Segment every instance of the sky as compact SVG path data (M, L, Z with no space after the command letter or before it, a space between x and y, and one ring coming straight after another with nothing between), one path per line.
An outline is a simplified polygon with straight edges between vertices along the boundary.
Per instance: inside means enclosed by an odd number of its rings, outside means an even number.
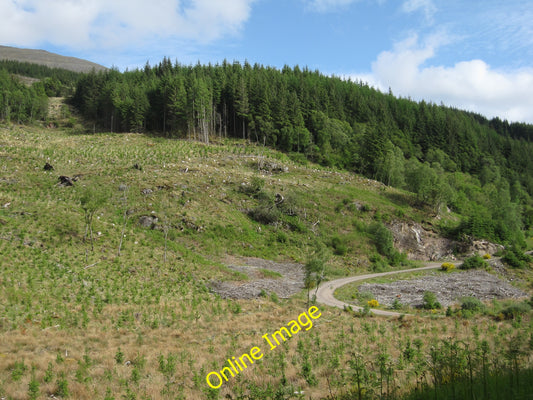
M307 67L325 74L363 81L384 92L390 90L396 95L455 107L479 113L489 118L498 117L511 121L533 123L533 0L187 0L0 0L0 44L25 48L36 48L85 59L122 70L143 67L147 61L154 65L166 57L184 64L209 63L216 64L224 60L256 63L281 68L285 65Z

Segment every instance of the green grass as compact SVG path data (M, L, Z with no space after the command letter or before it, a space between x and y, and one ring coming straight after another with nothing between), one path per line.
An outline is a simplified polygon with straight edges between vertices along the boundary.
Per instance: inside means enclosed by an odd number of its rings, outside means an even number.
M278 273L278 272L266 269L261 269L260 268L259 273L263 278L269 278L274 279L281 278L282 276L282 274Z
M328 279L371 271L370 256L377 251L367 229L372 222L400 218L432 222L426 211L409 207L411 196L348 173L291 161L287 155L240 141L226 140L207 146L193 142L158 138L136 134L85 134L78 131L9 125L0 128L0 398L47 398L51 395L82 399L105 398L151 398L156 399L219 398L244 392L252 398L267 398L277 391L288 397L301 389L313 399L328 396L328 382L335 394L352 385L354 359L362 356L371 376L366 392L377 394L378 355L386 351L397 370L395 384L405 394L422 366L404 356L407 339L438 344L450 336L469 342L476 334L457 317L444 320L356 318L351 314L319 306L323 315L309 331L303 331L215 393L208 391L204 375L221 368L225 360L264 343L261 337L284 326L305 310L305 290L288 300L268 293L254 300L226 300L208 290L210 281L245 281L247 276L228 267L243 257L259 257L276 261L307 262L318 243L333 253L326 269ZM496 364L506 346L499 346L515 333L525 336L531 331L530 313L513 320L495 321L480 315L478 336L491 342L490 359ZM279 220L269 225L254 222L247 213L263 200L240 190L243 183L251 183L255 177L264 180L263 199L281 194L290 207L281 207ZM96 208L92 224L94 242L84 238L86 226L81 200L87 191L106 200ZM256 170L259 155L290 167L288 173L266 175ZM73 187L58 187L59 175L80 176ZM140 227L139 218L147 215L158 219L153 228ZM266 278L280 279L279 274L265 269L259 272ZM54 166L54 171L42 171L46 161ZM429 344L420 350L420 357L428 356ZM529 271L518 271L527 283ZM520 359L520 367L528 366L526 359ZM353 203L365 204L361 211Z

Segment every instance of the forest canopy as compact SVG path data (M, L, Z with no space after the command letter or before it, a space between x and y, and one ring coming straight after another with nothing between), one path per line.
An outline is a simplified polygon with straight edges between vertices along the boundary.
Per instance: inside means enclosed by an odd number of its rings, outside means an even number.
M38 64L11 60L0 60L0 121L9 121L17 123L29 123L46 119L48 114L48 97L56 97L71 96L81 75L80 73L70 71L58 68L52 68ZM34 78L29 80L26 78Z
M40 81L34 83L30 86L26 85L18 78L7 72L7 70L0 67L0 121L11 121L17 123L29 123L46 118L48 111L48 98L44 84Z

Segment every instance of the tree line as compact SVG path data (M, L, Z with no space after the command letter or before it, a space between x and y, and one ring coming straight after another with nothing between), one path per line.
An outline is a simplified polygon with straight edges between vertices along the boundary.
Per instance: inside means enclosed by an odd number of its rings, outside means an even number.
M48 111L48 97L43 82L36 82L30 86L26 85L17 77L12 75L5 69L0 67L0 121L20 123L29 123L46 118Z
M48 112L48 97L57 97L72 96L81 74L79 73L58 68L52 68L42 65L11 60L0 60L0 121L20 123L30 123L47 119ZM23 78L34 78L35 82L29 83Z
M45 87L45 90L48 97L56 97L72 95L77 82L81 75L80 73L59 68L54 68L38 64L26 62L21 62L13 60L0 60L0 69L3 69L12 74L38 79L42 81Z
M96 123L101 129L116 132L155 132L170 137L183 137L208 142L211 137L237 137L267 145L289 153L297 160L309 160L327 166L350 170L392 186L415 192L418 205L430 207L439 213L447 207L463 216L462 224L450 234L460 237L468 236L504 242L523 242L523 232L533 228L533 125L485 118L481 115L427 102L395 97L391 92L383 93L360 81L348 80L299 67L278 69L257 64L230 62L214 65L182 65L165 59L157 65L122 73L116 70L99 73L65 75L63 83L77 86L72 101L84 117ZM34 102L45 99L41 92L44 80L27 89L4 72L1 78L10 87L2 92L0 118L26 122L39 117Z
M447 206L465 216L462 225L452 234L487 238L501 242L523 240L523 235L516 233L533 226L533 143L533 125L512 123L498 119L488 120L481 115L427 102L417 102L378 91L362 82L347 80L298 67L277 69L256 64L224 62L216 65L182 65L165 58L159 65L122 73L114 70L105 73L85 75L79 80L73 102L86 117L97 122L104 129L114 131L155 131L170 137L186 137L207 142L212 136L237 137L265 144L327 166L347 169L415 193L420 204L430 205L437 211Z

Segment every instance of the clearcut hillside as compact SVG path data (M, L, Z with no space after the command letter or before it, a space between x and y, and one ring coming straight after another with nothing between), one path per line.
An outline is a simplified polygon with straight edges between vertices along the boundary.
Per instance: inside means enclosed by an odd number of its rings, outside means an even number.
M531 381L531 309L529 298L484 302L461 298L448 310L437 307L435 298L426 310L411 309L400 303L399 308L412 316L385 318L317 305L320 315L310 326L301 315L309 309L306 281L312 296L317 282L323 285L336 277L417 266L395 250L388 225L395 222L416 223L439 234L460 223L460 216L446 210L435 216L433 207L421 205L416 195L351 173L318 165L244 140L212 138L209 145L195 141L163 138L137 133L87 133L79 121L57 120L58 128L1 124L0 130L0 398L21 399L69 398L74 399L304 399L403 398L413 391L444 394L499 393L516 398L527 393L526 382ZM231 284L235 292L261 281L280 282L289 278L302 283L289 297L265 287L246 299L223 295L216 289ZM212 372L220 373L232 358L248 354L257 346L264 356L237 373L214 390L205 379ZM522 268L485 267L490 273L505 279L531 295L531 265ZM271 350L264 338L289 325L293 332ZM350 297L375 307L384 307L355 288ZM216 375L212 374L211 386L218 386ZM304 283L305 264L311 272ZM300 316L300 331L292 324Z

